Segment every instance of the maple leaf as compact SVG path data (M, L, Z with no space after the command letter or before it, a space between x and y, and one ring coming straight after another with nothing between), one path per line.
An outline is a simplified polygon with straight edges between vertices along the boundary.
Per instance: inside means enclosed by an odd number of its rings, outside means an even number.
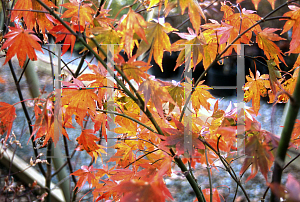
M98 65L92 64L86 61L90 70L94 73L92 74L84 74L80 75L77 79L81 81L85 81L92 82L87 86L91 88L94 87L97 89L98 101L100 101L104 100L105 94L106 92L106 88L110 81L106 78L107 72L107 71L101 63L99 61ZM97 103L101 106L103 104L100 102Z
M36 104L34 108L36 120L34 126L33 131L28 141L29 142L31 138L35 133L36 135L34 140L44 137L44 139L42 147L44 147L50 139L51 138L55 145L55 147L59 139L59 133L55 133L54 130L54 119L56 118L54 114L54 105L52 101L48 98L45 103L40 103ZM61 126L61 131L63 135L69 139L68 135L64 127ZM63 125L62 124L62 120L57 119L57 124Z
M285 81L282 85L283 89L288 93L291 95L293 94L297 80L299 71L299 68L297 68L294 72L292 77ZM278 102L286 103L289 99L289 96L287 94L283 93L277 96L279 97L277 98Z
M121 134L127 133L130 136L135 136L137 132L137 123L132 121L127 118L121 116L117 116L115 119L115 122L119 124L122 127L118 127L114 129L114 132ZM131 112L126 111L126 112L123 113L126 114L126 115L136 119L139 120L139 114L138 114Z
M136 142L130 141L127 140L126 143L121 142L116 144L115 147L116 150L117 148L117 152L112 156L108 162L112 162L115 161L118 166L123 168L127 166L132 162L136 161L135 154L133 151L137 146Z
M283 15L284 17L288 17L291 19L281 19L283 20L287 20L284 26L281 34L282 34L288 31L293 27L292 35L292 39L290 43L290 49L289 53L299 53L300 45L299 37L300 35L300 25L299 27L300 21L300 7L296 5L290 5L288 6L290 10L293 10L288 12Z
M138 41L136 41L140 38L134 37L135 33L138 36L148 44L148 42L145 36L145 31L143 30L147 27L147 23L144 19L140 14L136 13L130 8L128 13L125 15L120 19L120 23L117 29L117 31L121 31L123 36L121 40L125 47L125 51L130 58L132 55L132 51L135 45L139 46L138 45Z
M60 24L58 25L57 25L50 30L48 31L51 33L56 37L55 43L57 43L63 40L64 40L64 44L62 47L62 55L64 55L71 46L71 55L72 55L76 39L76 36L72 35L66 27ZM82 26L80 26L80 30L78 25L74 23L70 23L66 22L65 23L70 26L71 29L75 32L84 31L84 27Z
M172 134L171 135L166 137L165 140L160 143L160 146L164 147L165 146L171 146L176 145L176 154L179 155L184 154L186 148L185 147L187 143L185 143L185 129L184 125L180 122L174 119L172 120L175 122L177 129L171 128L163 128L163 131L168 134ZM192 143L193 147L197 149L205 149L205 147L202 142L198 139L199 134L191 132L193 133L189 135L193 136L192 137ZM186 128L191 128L190 126ZM194 154L190 154L188 155L192 155Z
M206 110L210 110L210 102L209 104L208 99L213 99L214 97L209 93L208 89L212 89L211 88L205 85L200 85L205 81L201 81L198 86L197 86L195 91L192 97L191 96L192 104L192 105L196 112L200 109L200 106L203 106Z
M16 53L18 58L20 67L22 68L25 62L27 57L32 60L37 60L37 57L34 49L35 49L43 53L44 53L42 49L40 44L37 42L41 42L41 40L36 36L29 33L35 33L31 30L24 30L23 28L15 27L9 27L11 31L7 33L7 34L3 37L7 39L3 45L1 49L2 50L8 47L9 47L7 52L5 61L3 65L5 65Z
M255 130L248 132L246 140L245 138L245 153L247 156L244 162L240 171L240 175L245 172L250 165L251 165L251 173L247 179L246 182L253 178L257 173L259 168L261 172L267 181L267 175L273 163L274 159L274 157L271 151L271 147L272 148L269 144L269 137L265 137L266 133L264 130Z
M91 4L83 3L79 0L69 0L70 3L66 3L61 5L62 6L68 9L68 10L65 11L61 17L62 18L70 18L76 16L77 20L77 24L80 24L84 26L87 24L93 24L93 16L91 15L95 14L95 11L90 7L92 6Z
M200 6L198 2L194 0L179 0L179 4L181 8L181 14L183 15L185 11L186 8L188 8L188 11L189 17L194 29L196 32L198 34L200 30L201 21L201 17L206 20L206 18L203 11Z
M159 23L148 22L148 25L145 31L146 35L147 42L143 40L140 44L137 52L137 56L138 56L145 52L150 48L150 54L148 62L149 64L151 59L153 55L155 62L160 66L162 73L163 71L162 63L163 53L165 50L169 52L171 51L171 46L169 38L167 34L168 33L172 31L178 31L178 30L174 28L168 23L164 23L163 25Z
M153 102L156 109L158 113L161 117L164 117L162 105L162 101L167 101L175 105L176 105L172 98L168 92L168 90L161 85L157 80L153 80L149 77L139 86L139 90L137 91L143 92L145 100L145 105L144 110L146 110L146 108L147 104L151 97L151 101Z
M95 172L99 169L95 169L92 164L90 167L84 165L80 167L82 168L70 174L80 177L79 178L79 180L78 180L76 185L74 189L77 187L78 187L78 191L80 191L85 183L88 182L91 186L92 182L96 179Z
M299 148L300 140L300 120L298 119L296 119L296 123L295 121L294 127L291 138L291 142L296 145L297 149Z
M107 119L108 119L107 115L103 113L96 113L96 115L95 113L93 117L92 115L92 120L94 123L94 133L95 133L101 129L102 137L103 135L107 143L107 137L106 128L109 128L107 123Z
M282 185L278 183L272 183L268 184L272 191L277 197L281 198L286 201L291 202L299 202L300 200L300 194L299 196L300 188L300 183L293 175L289 173L287 179L285 186Z
M129 80L133 79L135 80L137 84L139 84L143 82L143 79L146 79L149 75L146 73L151 66L146 63L147 62L140 61L136 61L136 55L130 58L129 59L126 63L124 59L124 58L118 54L114 61L116 65L120 66L120 68L124 73Z
M148 181L147 181L132 179L133 180L124 181L114 188L115 191L121 194L124 194L120 200L120 202L136 201L143 202L155 201L156 202L165 202L166 198L168 198L173 199L170 193L162 179Z
M84 129L81 134L76 140L77 141L78 141L79 146L76 150L80 150L84 149L91 157L95 158L95 161L97 161L97 158L99 154L101 157L101 153L106 153L103 148L105 148L94 141L98 141L101 139L92 134L95 132L92 129Z
M182 107L185 95L184 91L184 87L183 86L179 86L179 82L178 84L172 85L167 88L170 95L177 105L179 108L181 112L181 107ZM169 112L172 112L174 110L175 106L174 104L170 103L169 104Z
M272 59L273 59L275 63L278 67L279 69L279 58L286 66L286 64L282 55L283 54L281 50L279 48L273 41L285 40L285 39L278 36L278 35L274 33L272 33L280 29L270 28L265 28L263 31L256 33L257 37L256 36L256 41L258 44L259 48L260 48L265 51L264 52L266 56L269 60Z
M252 0L253 5L254 3L255 9L256 11L258 8L258 6L261 0ZM275 7L275 1L277 0L268 0L268 1L271 5L272 9L276 8ZM239 3L245 0L237 0L237 3Z
M256 76L255 77L250 69L249 70L250 74L250 78L248 75L246 76L247 82L244 86L243 88L245 92L244 96L244 100L245 102L249 102L252 98L252 106L256 115L257 115L260 107L260 96L265 97L267 94L267 87L268 89L270 84L269 81L266 79L268 79L268 75L265 74L260 76L260 75L259 71L256 72Z
M192 59L191 68L195 68L198 63L201 62L205 54L206 40L203 34L201 32L198 36L191 28L187 27L189 33L180 33L174 32L179 36L184 39L183 40L179 40L176 42L172 44L172 51L177 51L181 50L181 51L176 61L176 67L175 65L174 71L181 65L185 62L185 55L186 55L185 51L185 46L182 45L185 44L191 44L191 55ZM185 70L186 71L190 71L190 69L186 69L189 67L187 66L186 65ZM205 61L204 64L204 68L206 68L207 67ZM206 59L205 57L204 60Z
M73 77L74 83L65 82L63 81L64 86L72 87L68 89L64 88L62 91L62 106L66 106L65 119L66 120L67 120L74 114L76 115L78 124L83 127L83 120L87 113L92 114L96 114L96 105L95 101L99 99L98 98L93 89L79 89L81 88L85 88L83 83L79 80L74 78Z
M12 129L13 121L15 120L16 116L15 108L14 105L10 105L10 104L4 102L0 102L0 134L3 135L7 130L7 132L6 136L5 141L7 141Z
M221 202L221 200L218 190L215 188L212 189L213 195L213 197L212 202ZM211 201L210 198L210 189L206 188L208 189L203 189L202 191L206 201ZM199 200L194 200L197 201Z
M231 44L233 40L235 40L239 35L239 34L243 32L253 25L259 20L262 18L258 15L254 13L256 12L251 10L245 10L247 9L243 8L241 13L234 13L232 7L228 6L225 4L221 7L221 11L225 12L224 13L224 17L223 18L224 22L222 22L222 26L214 28L212 29L216 30L218 35L221 35L220 42L220 44L224 44L226 39L227 44ZM238 39L234 44L240 44L242 43L249 44L251 40L252 36L252 31L260 32L261 30L260 26L258 25L249 30ZM229 55L231 54L233 49L237 52L237 46L233 46L228 49L228 51L223 55ZM222 49L226 47L227 46L223 46Z
M32 10L39 11L46 11L37 1L29 0L18 0L15 5L13 10L11 14L11 21L20 20L22 17L25 22L27 27L30 31L33 27L37 30L38 27L45 35L46 28L49 31L53 26L54 17L47 13L41 12L32 12ZM42 2L46 4L48 7L53 8L57 8L51 1L47 0L42 0ZM18 9L23 10L21 11L17 11Z
M121 33L110 27L93 27L95 28L87 29L87 33L88 32L92 33L87 36L92 37L100 44L120 44L121 40ZM88 43L89 46L95 50L97 50L95 43L93 41L89 40ZM117 53L121 51L122 47L121 45L117 47L119 48L114 48L114 53ZM107 48L104 47L107 45L103 45L103 49L106 53L107 49ZM86 46L80 53L87 50ZM104 59L104 57L100 52L100 56Z
M106 27L113 27L112 22L116 21L115 20L115 19L108 18L107 16L111 16L107 13L109 12L113 9L106 9L104 8L105 4L103 4L98 15L95 19L94 24L97 28L99 24L99 26L104 28Z

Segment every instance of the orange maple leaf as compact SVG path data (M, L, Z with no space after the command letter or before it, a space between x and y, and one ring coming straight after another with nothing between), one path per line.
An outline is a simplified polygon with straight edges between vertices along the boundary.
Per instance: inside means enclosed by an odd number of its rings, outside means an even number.
M5 140L6 142L11 132L12 126L14 121L16 117L15 109L14 105L10 105L10 104L4 102L0 102L0 134L2 135L7 131L6 137Z
M41 46L38 42L42 42L41 41L37 36L29 33L35 33L31 30L24 30L23 28L15 27L10 27L11 31L7 33L7 34L3 37L7 39L3 45L1 49L2 50L8 47L9 47L6 55L6 59L3 65L5 65L16 53L18 58L20 67L22 68L25 62L27 57L32 60L37 60L37 57L34 49L35 49L43 53Z
M210 102L209 104L208 99L212 99L214 98L210 93L208 90L208 89L212 89L205 85L200 85L205 81L201 81L198 86L197 86L195 91L192 97L191 96L192 103L193 109L194 107L196 114L200 108L200 106L203 106L206 110L210 110Z
M87 113L92 114L96 114L96 105L95 101L99 99L98 98L97 95L93 92L96 90L92 89L83 89L86 87L84 85L80 80L73 78L74 82L75 83L63 82L63 84L71 88L63 88L62 93L62 106L66 106L65 119L66 120L67 120L74 114L76 115L78 124L83 127L83 120L87 114Z
M282 85L283 89L288 93L291 95L293 94L296 84L298 77L299 72L299 68L297 68L294 72L292 77L285 81ZM278 94L278 102L286 103L289 99L289 96L287 94L283 93L282 92L279 96ZM274 97L273 101L275 99Z
M11 19L12 21L16 20L20 20L22 17L25 22L27 27L27 29L31 29L35 26L35 29L39 28L42 32L43 33L45 33L46 29L49 30L53 27L53 23L54 17L47 13L41 12L32 12L32 10L37 11L46 11L37 1L29 0L18 0L14 7L14 9L11 14ZM57 8L51 1L47 0L42 0L47 6L53 8ZM18 9L22 10L23 11L18 11Z
M256 115L257 115L260 107L260 96L265 97L267 94L267 88L269 88L270 84L268 80L269 76L265 74L260 76L260 75L259 71L256 72L256 76L255 77L250 69L249 70L250 74L250 78L248 75L246 76L247 82L244 86L244 88L243 88L245 92L244 96L244 100L245 102L249 102L252 98L252 106Z
M135 154L136 153L132 151L137 148L137 146L136 141L133 141L127 140L126 143L120 142L115 145L115 149L117 149L117 152L110 158L108 162L113 162L115 161L118 166L119 167L124 168L130 164L132 162L136 161Z
M61 17L62 18L70 18L76 16L77 20L77 24L80 24L84 26L87 24L85 23L92 24L93 24L93 16L91 15L95 14L95 11L91 8L91 4L83 3L81 1L77 0L69 0L70 3L66 3L61 5L62 6L68 9L68 10L65 11Z
M217 189L215 188L212 189L213 195L213 197L212 202L221 202L220 194L219 193ZM206 201L211 201L210 198L210 189L206 188L208 189L203 189L202 191ZM194 201L198 201L197 199Z
M57 25L50 30L48 31L56 37L55 43L57 43L63 40L64 40L64 44L62 47L62 55L64 55L71 46L71 55L72 55L76 39L76 36L72 35L66 27L60 24L58 25ZM74 23L72 23L64 22L69 25L71 29L75 32L84 31L84 27L82 26L80 26L80 30L78 25Z
M146 73L151 66L146 63L147 62L140 61L136 61L136 55L130 58L129 59L126 63L124 59L124 58L118 54L114 61L116 65L120 66L121 71L122 70L129 80L133 79L139 84L143 82L143 79L146 79L149 75Z
M270 28L265 28L263 31L256 33L257 37L256 36L256 41L258 44L259 48L260 48L265 51L264 52L266 56L269 60L272 59L274 60L279 69L279 58L286 66L286 64L282 55L283 54L281 50L279 48L273 41L286 40L283 38L278 36L278 35L274 33L272 33L280 29Z
M172 120L175 122L177 129L171 128L163 128L163 131L168 134L172 134L171 135L164 138L165 141L160 142L160 146L164 147L167 146L171 146L176 145L176 154L179 155L184 154L188 148L185 148L186 144L189 144L185 142L185 126L180 122L174 119ZM193 151L195 151L195 149L205 149L205 147L202 142L198 139L199 135L196 133L192 133L191 136L192 141L191 144L193 147ZM189 125L186 129L191 128ZM188 154L191 155L195 155L193 154Z
M283 15L285 17L289 17L291 18L287 20L283 28L282 34L288 31L293 27L292 35L292 39L290 43L290 49L289 53L299 53L300 51L300 42L299 38L300 34L300 7L295 5L290 5L288 6L290 10L293 10L288 12ZM285 20L287 19L283 19L281 20Z
M223 18L224 22L222 22L222 27L217 27L213 29L217 31L217 35L221 35L220 45L221 44L225 43L225 41L229 44L238 37L240 33L244 32L246 30L262 18L258 15L254 13L256 12L251 10L245 10L247 9L243 8L241 13L234 13L234 10L229 6L225 4L220 8L222 9L220 10L224 12L224 16ZM242 43L249 44L251 40L252 36L252 31L257 31L257 32L261 31L261 29L259 25L258 25L253 28L249 30L238 39L234 44L240 44ZM229 55L231 54L233 49L237 52L237 46L233 46L228 49L228 50L225 54L225 55Z
M145 100L145 105L144 110L146 110L146 106L151 97L151 99L158 113L161 117L164 117L162 105L162 101L166 101L176 105L176 103L174 102L167 89L163 87L163 85L158 81L160 80L153 80L149 77L141 84L138 91L143 92Z
M155 201L156 202L165 202L167 198L173 199L172 196L166 186L162 179L160 178L161 179L147 181L134 179L126 181L121 182L119 185L114 188L114 190L120 194L124 194L120 200L120 202L136 201L143 202Z
M198 34L200 30L201 21L201 17L206 20L206 18L203 11L200 6L198 2L194 0L179 0L179 4L181 8L181 14L183 15L185 11L186 8L188 8L188 12L190 19L191 22L195 31L196 31L196 34Z
M96 180L95 171L99 170L97 169L95 169L92 164L90 167L84 165L80 167L82 168L72 173L71 175L74 175L79 177L79 180L78 180L76 185L75 188L78 187L78 191L80 191L85 183L88 182L91 186L92 182L92 181Z
M300 143L300 120L298 119L296 119L296 121L294 125L294 128L292 133L291 142L295 144L297 147L298 150Z
M145 31L143 30L147 27L147 23L144 19L140 14L136 13L130 8L128 13L125 15L120 19L120 23L117 29L117 31L118 31L122 32L123 36L121 40L122 44L123 42L125 47L125 51L131 58L132 54L132 51L136 43L137 46L138 45L138 41L137 41L139 38L134 37L134 33L135 34L145 41L148 45L148 42L145 36Z
M168 23L164 23L164 24L149 22L147 27L145 31L146 35L147 42L143 40L140 44L137 52L137 56L145 52L150 48L150 53L148 62L149 64L151 59L153 55L153 57L156 63L160 66L162 72L163 70L162 63L163 53L165 50L169 52L171 51L171 46L169 38L167 34L168 33L172 31L178 31L178 30L174 28Z
M34 108L36 120L34 125L33 131L28 141L28 143L30 139L35 133L36 135L34 140L37 140L38 138L45 137L43 143L42 147L45 146L50 139L51 138L55 145L55 147L59 139L59 133L55 133L54 130L54 120L56 117L54 114L54 106L53 102L49 99L47 99L46 102L42 103L36 104ZM60 127L62 131L60 131L63 135L69 139L68 135L64 127ZM62 126L62 121L58 120L56 123L61 125Z
M206 70L207 65L205 62L209 55L205 54L206 46L207 45L205 36L201 32L198 36L191 28L187 27L189 33L175 33L179 36L184 39L179 40L176 42L172 44L172 51L177 51L181 50L181 51L176 61L176 65L174 69L174 71L181 65L185 62L185 58L186 52L185 54L186 48L182 45L191 44L191 55L192 59L191 64L191 68L195 68L198 63L202 61L203 57L204 59L204 67ZM189 70L187 65L184 70L186 71L190 71L190 68ZM213 55L213 49L210 49L210 51ZM216 56L216 51L215 54ZM204 58L205 55L206 57Z
M92 129L84 129L81 134L76 140L76 142L77 140L79 145L77 149L78 150L82 150L82 149L86 150L87 153L97 161L97 158L99 154L101 157L101 153L106 153L103 148L105 148L94 141L98 141L101 139L92 134L95 132Z

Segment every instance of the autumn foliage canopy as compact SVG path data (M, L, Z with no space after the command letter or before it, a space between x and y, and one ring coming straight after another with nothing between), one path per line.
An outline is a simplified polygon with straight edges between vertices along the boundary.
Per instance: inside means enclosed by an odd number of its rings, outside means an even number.
M213 195L213 201L222 201L217 187L201 190L192 173L198 163L211 167L219 160L241 187L242 186L233 170L229 170L233 153L242 149L247 156L240 170L241 177L248 168L252 173L247 177L246 182L261 172L267 183L273 189L280 187L282 191L280 196L293 201L300 201L299 197L286 193L292 188L291 183L299 184L291 175L286 186L270 182L268 175L275 160L274 148L278 147L280 138L269 131L264 130L256 118L259 114L261 97L268 97L270 103L286 103L293 95L297 81L300 62L300 5L295 1L289 1L281 6L290 9L281 16L262 16L254 10L243 8L241 2L217 1L206 2L194 0L149 0L135 1L121 9L126 14L111 16L111 9L107 8L105 3L98 5L98 1L88 1L72 0L62 4L48 0L17 0L8 14L10 22L4 32L1 50L5 58L4 66L16 55L19 62L19 68L26 68L27 60L37 60L36 51L44 52L42 46L54 38L53 42L62 44L62 55L69 51L72 55L76 42L84 44L80 54L93 53L99 64L86 62L89 72L70 72L71 76L61 82L62 86L59 110L60 116L54 114L56 103L54 93L34 99L34 117L32 125L33 129L28 139L38 140L43 138L42 147L52 144L56 145L63 137L76 140L78 144L76 151L88 153L95 162L106 155L105 141L109 139L108 130L117 134L114 147L115 152L108 161L115 166L106 166L107 162L84 166L70 174L78 177L74 192L80 191L85 184L89 184L95 201L149 201L162 202L173 198L164 181L164 176L171 176L174 165L178 166L191 185L196 194L195 201L209 201ZM211 95L209 86L204 84L203 77L214 64L222 64L224 59L237 53L237 44L252 44L256 43L264 54L264 64L269 73L263 74L256 70L249 70L244 87L244 102L252 102L252 106L239 109L231 103L226 110L219 109L219 101ZM175 69L185 64L184 72L195 71L196 65L201 64L204 72L197 81L187 78L179 82L162 81L148 74L152 57L162 71L166 70L162 63L164 52L179 51ZM7 142L13 130L13 123L16 118L15 106L19 104L0 102L0 134ZM187 30L160 20L176 12L189 19L190 25ZM291 136L290 147L299 148L299 120ZM211 6L223 15L221 19L208 19L207 12ZM282 28L265 27L264 23L271 20L285 22ZM284 56L296 56L294 64L287 71ZM81 133L76 136L69 134L69 129L74 127L76 123L82 128ZM290 40L288 52L283 52L277 42ZM275 0L269 0L271 15L282 8L275 6ZM174 43L170 42L170 33L174 33L181 38ZM237 125L244 125L244 131L238 135ZM242 136L244 144L236 146L236 140ZM94 123L92 128L84 127L87 120ZM60 133L55 133L55 124L60 124L61 129ZM146 15L154 9L155 13L148 21ZM256 10L260 6L259 1L252 0ZM108 51L109 44L114 44L113 52ZM117 127L111 128L109 122L114 122ZM187 54L191 55L189 65L186 58ZM187 52L186 45L191 45L190 52ZM187 135L191 142L186 142ZM185 116L188 110L190 116ZM125 60L124 53L128 56Z

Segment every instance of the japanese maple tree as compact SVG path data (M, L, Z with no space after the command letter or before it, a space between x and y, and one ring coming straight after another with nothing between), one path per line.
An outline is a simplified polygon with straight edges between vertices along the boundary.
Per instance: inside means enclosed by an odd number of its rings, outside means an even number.
M51 178L67 165L74 185L71 201L79 200L77 195L88 186L94 201L124 201L161 202L174 199L164 180L176 172L173 167L177 166L194 191L194 201L213 201L217 202L225 200L219 187L213 187L211 180L211 170L221 166L236 183L237 187L241 189L246 200L252 201L243 185L250 181L260 172L265 179L265 184L273 190L270 201L279 201L281 197L291 201L299 201L299 196L293 193L300 191L299 182L290 174L286 186L281 185L282 172L290 163L284 164L287 149L299 149L299 121L295 124L300 104L300 82L299 77L300 53L300 4L295 0L290 0L278 6L276 0L269 0L270 12L264 16L259 13L260 1L252 0L252 4L244 4L242 0L235 1L159 0L122 1L124 6L116 11L110 6L113 1L79 0L60 1L48 0L22 0L10 1L2 0L3 32L1 56L5 58L2 69L8 63L20 100L17 104L0 101L0 126L1 144L5 148L14 143L11 139L19 135L14 133L17 106L21 105L25 115L30 133L26 138L32 142L36 160L30 162L31 166L38 164L40 171L46 179L45 192L40 198L50 201L51 192L50 187ZM239 108L231 104L225 110L218 106L223 101L212 95L203 78L214 65L223 63L225 59L237 56L239 44L255 44L264 53L264 57L249 56L255 64L261 62L269 74L261 74L256 68L245 75L244 94L244 102L252 102L252 107ZM44 46L50 43L61 44L62 56L69 51L73 55L76 44L81 44L80 56L81 60L76 70L72 69L63 61L64 68L68 68L67 76L59 81L55 80L55 90L46 96L43 90L38 96L25 100L20 84L23 75L31 61L39 60L35 51L43 52ZM269 103L290 103L283 130L280 137L264 129L257 119L260 111L261 97L269 97ZM149 74L152 58L158 65L162 72L170 68L163 63L164 52L179 51L174 70L184 65L184 79L180 81L162 81ZM51 169L51 150L57 149L63 140L67 161L59 168ZM210 183L208 188L202 189L202 183L196 180L195 171L199 163L205 165ZM91 157L90 165L74 165L72 157L77 152L85 152ZM246 155L238 175L231 166L238 161L232 156L235 151L241 151ZM174 15L179 15L188 19L181 23L165 22ZM283 27L268 27L264 24L269 21L284 23ZM200 69L204 71L199 78L194 80L188 75ZM292 66L286 67L285 55L295 58ZM0 193L13 188L12 182L8 180ZM38 153L47 146L46 160L42 160ZM289 41L287 52L281 49L280 42ZM170 33L176 34L180 39L171 44ZM71 155L68 146L72 141L77 143ZM95 58L96 62L87 61L85 56L89 53ZM52 78L58 78L54 68L58 67L51 64ZM0 85L10 85L1 74ZM240 180L248 169L250 174L244 182ZM222 17L210 19L216 10ZM18 79L15 68L22 68L22 72ZM236 146L237 137L242 139L244 144ZM276 17L275 13L284 9L289 10ZM15 55L17 57L18 67L12 64ZM80 128L80 132L74 132L75 125ZM260 193L264 201L267 194ZM245 129L241 132L237 129L241 126ZM107 160L103 159L106 155L111 157ZM32 110L31 118L27 110ZM255 10L243 6L252 6ZM107 144L113 140L113 146ZM295 159L300 156L298 150ZM34 107L30 108L29 100ZM271 172L272 178L268 177Z

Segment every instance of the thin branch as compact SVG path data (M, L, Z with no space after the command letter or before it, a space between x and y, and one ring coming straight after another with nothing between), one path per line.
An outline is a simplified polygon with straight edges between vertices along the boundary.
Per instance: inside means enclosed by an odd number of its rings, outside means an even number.
M47 147L47 163L48 161L47 167L47 171L45 179L45 181L46 179L45 186L47 190L48 196L46 198L46 202L51 202L51 191L50 187L51 181L51 167L52 169L51 162L51 152L52 142L50 142Z
M54 172L51 177L52 177L52 178L60 172L68 163L67 160L63 165ZM74 149L69 159L73 158L74 154L75 156L76 150L75 149ZM75 148L77 148L79 144L77 144Z
M32 123L26 106L24 102L23 102L24 100L20 85L19 85L13 66L11 60L9 60L8 63L9 66L15 83L17 90L21 103L23 109L28 125L30 133L31 135L33 132ZM34 140L34 136L32 136L31 139L35 156L36 157L38 156L38 152L36 148L36 145ZM46 176L46 173L41 164L38 164L38 166L41 172L44 177Z
M61 62L63 62L64 66L60 69L62 70L65 66L67 68L70 73L71 73L73 77L75 76L72 70L68 67L68 63L67 63L62 59L61 58ZM42 49L46 50L55 56L58 57L54 52L49 49L42 47Z
M145 154L141 156L134 161L130 163L126 166L123 168L126 169L127 168L134 163L143 158L149 154L153 153L157 151L159 151L159 149L155 149L155 150L148 152Z
M208 161L207 146L205 146L205 155L207 167L209 181L210 189L210 202L214 201L213 200L213 196L212 181L211 172L211 168Z
M96 110L96 111L100 111L100 112L112 114L124 117L133 121L143 126L149 130L154 133L158 133L150 127L136 119L135 119L130 116L116 112L112 111L97 109Z
M24 11L31 12L40 13L44 13L48 14L50 13L46 11L36 10L21 9L11 9L7 8L6 10L11 11Z

